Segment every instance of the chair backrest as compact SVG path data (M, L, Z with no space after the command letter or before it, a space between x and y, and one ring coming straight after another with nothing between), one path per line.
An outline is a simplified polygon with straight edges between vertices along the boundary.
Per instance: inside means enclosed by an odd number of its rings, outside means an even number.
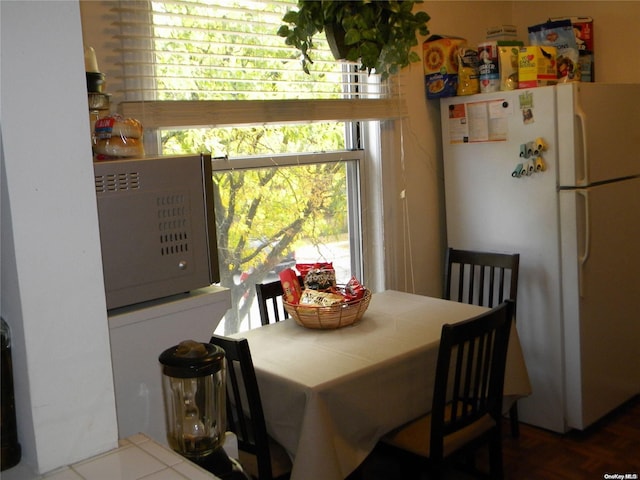
M260 315L261 322L262 326L271 323L271 320L278 322L289 317L288 313L284 308L282 301L283 290L281 282L279 280L261 284L256 284L256 291ZM301 285L303 284L301 275L297 277Z
M227 382L226 393L227 429L236 434L239 449L255 456L257 460L259 479L272 480L272 469L269 446L269 442L260 395L250 351L247 339L239 339L213 335L210 340L211 343L220 347L225 351Z
M472 251L449 248L447 252L444 292L445 299L492 308L507 299L517 301L519 254Z
M460 431L471 424L483 420L491 420L499 430L502 411L502 403L507 351L514 306L512 300L507 300L498 306L483 314L463 322L443 325L438 355L431 416L431 434L430 453L432 458L443 458L444 454L445 437Z

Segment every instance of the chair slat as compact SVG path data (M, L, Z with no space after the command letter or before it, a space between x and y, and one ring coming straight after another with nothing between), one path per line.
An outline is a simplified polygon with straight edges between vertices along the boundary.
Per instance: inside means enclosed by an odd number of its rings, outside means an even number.
M285 310L282 302L283 290L281 282L279 280L262 284L256 284L256 295L258 303L261 321L261 325L268 325L271 321L278 322L289 317L288 312ZM298 276L301 287L303 283L302 277ZM273 316L270 315L269 308L270 304Z

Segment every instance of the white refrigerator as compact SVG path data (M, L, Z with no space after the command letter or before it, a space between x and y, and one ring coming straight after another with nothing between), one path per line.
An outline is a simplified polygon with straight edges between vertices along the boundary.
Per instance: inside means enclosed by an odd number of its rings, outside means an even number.
M444 175L448 245L453 248L521 253L516 321L534 393L518 402L521 421L558 432L574 428L582 430L640 391L640 84L577 83L546 87L441 99Z

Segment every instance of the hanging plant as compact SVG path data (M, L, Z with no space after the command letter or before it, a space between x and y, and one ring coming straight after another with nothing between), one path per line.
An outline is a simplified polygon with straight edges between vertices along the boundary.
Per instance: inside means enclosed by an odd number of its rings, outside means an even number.
M278 35L284 38L286 43L300 50L302 67L305 72L309 74L309 65L313 63L311 55L314 45L313 36L324 33L329 36L328 40L335 58L358 63L359 70L382 75L383 80L396 73L411 63L421 61L420 56L411 49L418 45L418 34L425 36L429 33L427 26L430 16L424 11L413 13L413 6L422 0L371 0L351 1L329 0L298 0L297 10L288 11L283 18L284 24L278 29Z

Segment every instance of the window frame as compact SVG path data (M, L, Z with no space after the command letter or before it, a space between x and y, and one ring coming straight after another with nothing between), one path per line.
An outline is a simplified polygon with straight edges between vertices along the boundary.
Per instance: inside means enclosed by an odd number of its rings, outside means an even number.
M365 278L366 272L362 255L364 248L362 209L363 200L362 195L361 172L364 162L365 152L359 149L325 152L273 155L243 156L228 158L212 158L212 169L214 173L260 168L297 166L324 163L345 162L347 170L347 193L349 224L349 242L351 254L351 274L360 279Z

